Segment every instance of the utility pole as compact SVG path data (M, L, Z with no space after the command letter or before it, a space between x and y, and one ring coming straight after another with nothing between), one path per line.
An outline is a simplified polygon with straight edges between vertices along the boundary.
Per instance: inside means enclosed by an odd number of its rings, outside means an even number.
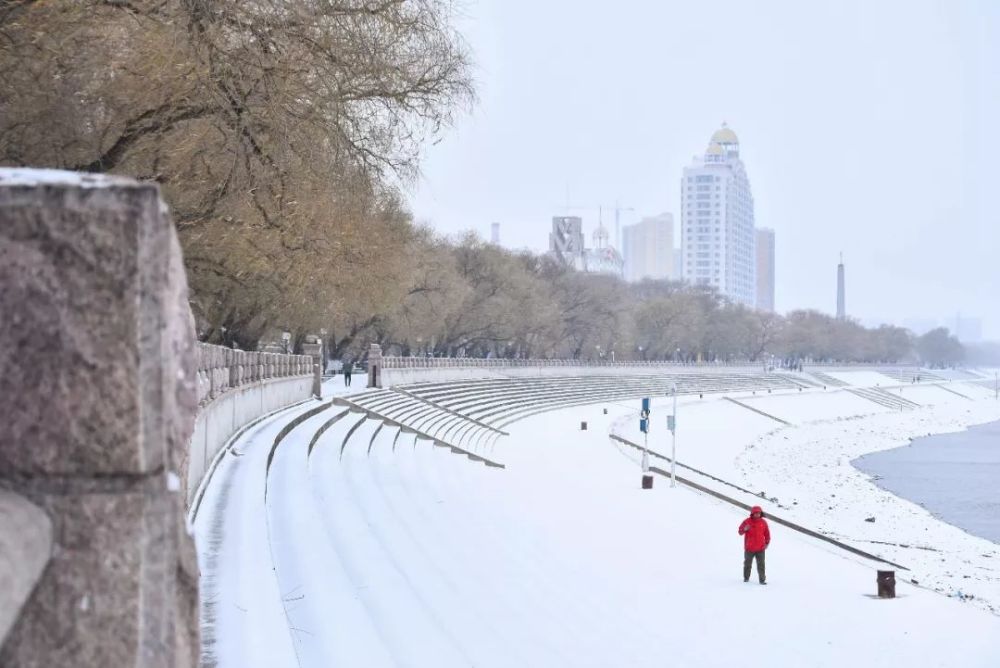
M673 409L669 421L669 425L672 437L671 458L671 487L675 487L676 483L676 427L677 405L677 387L675 382L672 387L673 401Z
M653 485L653 477L649 470L648 441L648 434L650 426L651 403L651 399L647 397L642 399L641 403L640 422L640 429L644 435L644 440L641 463L642 473L642 489L651 489Z

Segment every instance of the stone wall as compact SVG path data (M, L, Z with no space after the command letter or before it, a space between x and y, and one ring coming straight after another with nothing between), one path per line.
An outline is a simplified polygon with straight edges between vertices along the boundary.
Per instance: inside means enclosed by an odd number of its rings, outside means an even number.
M0 170L0 394L4 402L4 429L0 431L0 487L12 512L0 520L5 553L25 555L16 588L0 587L0 609L17 617L0 627L0 664L7 668L69 666L194 666L198 657L197 576L193 545L184 523L183 468L198 402L195 344L179 243L156 186L123 179L46 171Z
M187 502L203 479L212 458L239 428L260 416L318 394L319 370L312 357L241 351L195 343L183 264L177 238L156 186L119 178L48 171L0 169L0 394L4 399L5 429L0 430L0 665L5 667L100 666L184 667L198 665L197 562L185 521Z

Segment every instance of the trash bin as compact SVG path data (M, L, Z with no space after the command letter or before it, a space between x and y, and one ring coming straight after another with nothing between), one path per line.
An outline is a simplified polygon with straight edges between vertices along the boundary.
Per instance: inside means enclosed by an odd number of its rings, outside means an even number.
M583 430L587 430L587 423L586 421L582 421L581 424L580 429Z
M642 489L653 489L653 476L650 474L644 474L642 477Z
M895 578L894 571L887 571L879 570L877 573L877 590L879 598L895 598Z

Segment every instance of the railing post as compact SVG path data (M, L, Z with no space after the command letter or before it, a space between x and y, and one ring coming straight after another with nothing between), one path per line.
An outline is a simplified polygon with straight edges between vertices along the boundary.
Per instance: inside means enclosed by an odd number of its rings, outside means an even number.
M382 359L382 351L380 345L376 343L372 343L369 348L368 361L368 388L382 388L382 376L381 378L383 360Z

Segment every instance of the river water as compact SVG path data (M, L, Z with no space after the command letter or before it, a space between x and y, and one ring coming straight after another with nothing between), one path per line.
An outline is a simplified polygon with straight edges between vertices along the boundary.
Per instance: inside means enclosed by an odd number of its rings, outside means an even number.
M873 476L880 487L894 494L921 505L936 517L968 532L1000 544L1000 421L974 427L962 432L924 437L913 440L909 445L866 455L851 462L859 469Z

